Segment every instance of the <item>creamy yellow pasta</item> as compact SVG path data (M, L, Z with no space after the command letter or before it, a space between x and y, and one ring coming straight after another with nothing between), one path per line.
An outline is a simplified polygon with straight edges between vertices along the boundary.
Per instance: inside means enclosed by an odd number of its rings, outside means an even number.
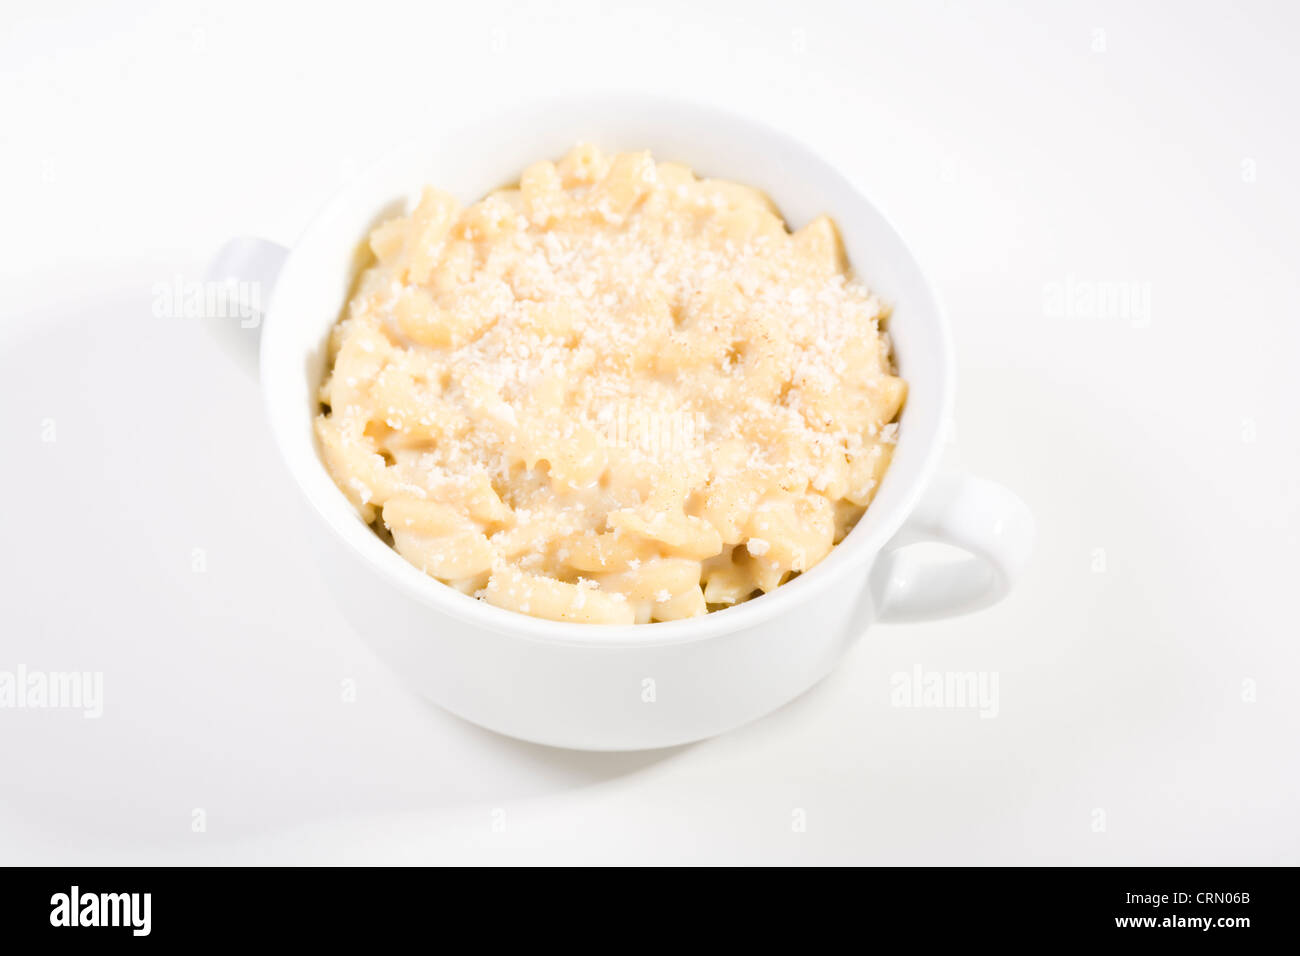
M435 578L501 607L557 621L626 624L687 618L767 592L821 560L863 514L890 460L906 384L894 373L881 303L849 273L835 227L825 216L791 233L766 196L741 184L698 178L686 167L634 151L608 156L581 144L558 162L540 162L523 171L520 182L464 209L448 194L427 187L412 213L375 228L368 241L374 257L333 333L317 431L327 469L355 507L407 560Z

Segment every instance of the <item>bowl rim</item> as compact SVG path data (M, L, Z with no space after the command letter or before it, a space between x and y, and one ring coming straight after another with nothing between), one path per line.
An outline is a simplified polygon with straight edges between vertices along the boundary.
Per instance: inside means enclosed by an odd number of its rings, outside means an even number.
M943 303L902 232L860 186L806 143L749 115L705 103L671 97L619 94L539 98L475 121L400 142L348 180L317 211L292 246L271 296L262 328L259 365L263 399L275 443L298 488L316 513L353 557L421 606L476 627L545 644L649 647L705 640L758 626L804 603L857 570L859 590L868 587L867 567L912 512L938 466L944 425L951 418L954 362L952 337ZM277 293L300 264L297 252L342 212L355 192L414 147L451 136L470 135L485 124L552 110L631 110L686 113L756 135L800 153L857 196L876 215L924 285L939 346L935 426L926 432L900 428L898 446L926 443L907 486L885 515L875 514L870 525L862 521L817 565L777 588L749 600L690 619L629 625L608 625L548 620L488 604L419 571L363 524L326 473L314 436L317 471L309 476L303 472L282 439L283 414L277 402L278 389L273 386L281 370L275 365ZM896 472L892 465L881 485Z

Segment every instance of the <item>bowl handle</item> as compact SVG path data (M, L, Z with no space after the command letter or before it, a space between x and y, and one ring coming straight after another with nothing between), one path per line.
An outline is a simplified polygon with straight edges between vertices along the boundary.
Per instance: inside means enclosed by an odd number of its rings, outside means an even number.
M873 566L870 579L880 623L913 622L960 615L988 607L1004 598L1010 591L1029 557L1034 536L1034 520L1028 508L1017 496L997 483L959 473L937 476L902 529L888 543ZM946 544L968 552L958 560L920 560L920 555L908 553L909 546L926 542Z
M278 244L258 238L244 237L229 240L211 261L206 276L209 285L226 289L228 294L217 299L224 307L217 314L205 316L205 324L218 340L249 374L256 377L260 325L267 308L275 282L290 250Z

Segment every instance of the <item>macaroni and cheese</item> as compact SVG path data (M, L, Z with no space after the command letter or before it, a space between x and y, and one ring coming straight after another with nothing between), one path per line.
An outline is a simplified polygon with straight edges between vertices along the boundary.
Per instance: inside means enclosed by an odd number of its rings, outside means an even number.
M326 466L354 507L405 559L440 581L504 608L561 621L627 624L692 617L769 591L821 561L864 513L890 460L906 386L894 371L882 304L848 272L835 225L824 216L791 233L763 193L633 151L610 156L582 144L557 162L537 162L518 181L463 209L449 194L427 187L411 213L378 226L368 238L374 261L361 275L345 313L334 329L316 429Z

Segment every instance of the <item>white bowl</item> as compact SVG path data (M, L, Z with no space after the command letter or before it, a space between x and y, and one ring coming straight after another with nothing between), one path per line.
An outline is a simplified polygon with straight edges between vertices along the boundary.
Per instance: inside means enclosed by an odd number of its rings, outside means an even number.
M795 140L750 120L699 105L630 96L544 103L456 130L440 130L407 146L361 175L327 205L291 251L254 239L233 240L218 257L211 276L275 285L261 331L260 376L273 434L296 481L317 515L315 551L339 605L358 630L410 683L440 705L470 721L514 737L569 748L620 750L662 747L710 737L771 712L824 677L874 620L914 620L975 610L1004 597L1027 556L1034 530L1024 504L999 486L964 475L934 477L952 400L951 337L936 295L894 227L846 178ZM372 225L407 204L423 184L434 184L469 202L513 180L531 161L560 155L581 139L608 150L651 149L657 159L682 161L700 173L754 185L772 197L793 229L825 212L839 225L850 261L863 280L894 308L890 326L901 375L910 383L894 460L863 520L823 562L786 585L743 604L691 620L623 627L556 623L489 606L425 576L386 545L352 510L323 467L312 432L328 332L339 316L356 272L358 250ZM945 542L970 552L965 560L921 566L894 560L898 548L923 539Z

